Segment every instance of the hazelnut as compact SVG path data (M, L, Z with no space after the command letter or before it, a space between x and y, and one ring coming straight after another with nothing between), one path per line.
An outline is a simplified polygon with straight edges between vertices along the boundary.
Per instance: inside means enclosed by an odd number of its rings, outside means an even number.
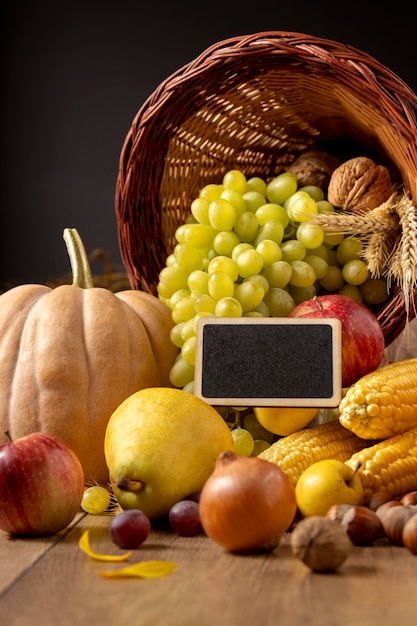
M383 523L383 519L385 515L388 511L389 510L394 507L402 506L402 504L400 501L392 499L380 505L375 511L377 515L381 520Z
M405 494L401 497L400 501L402 504L411 505L417 505L417 489L416 491L412 491Z
M381 520L374 511L364 506L355 505L348 508L343 515L340 523L347 533L353 544L358 545L370 545L384 535L383 525Z
M298 186L302 187L311 185L320 187L324 191L326 191L329 183L332 172L341 164L340 160L331 154L317 150L309 150L301 154L287 169L297 178Z
M402 538L403 544L411 553L417 555L417 515L415 514L408 519L404 525Z
M385 534L388 539L393 545L400 546L404 545L403 542L403 530L405 525L408 520L417 514L417 507L400 504L398 507L393 507L385 513L381 520Z
M359 156L344 162L332 173L328 188L328 201L335 206L343 210L355 213L370 211L389 199L392 194L392 185L389 172L385 166L377 165L372 159Z
M314 571L319 572L329 572L338 568L346 559L350 552L353 544L339 522L322 516L311 516L302 519L295 527L290 536L290 544L293 555L300 559L304 564Z
M370 497L367 505L371 510L376 511L381 505L385 503L393 500L393 497L389 493L384 491L374 492Z
M326 513L325 517L332 520L336 521L341 522L347 510L355 506L351 504L335 504L330 507Z

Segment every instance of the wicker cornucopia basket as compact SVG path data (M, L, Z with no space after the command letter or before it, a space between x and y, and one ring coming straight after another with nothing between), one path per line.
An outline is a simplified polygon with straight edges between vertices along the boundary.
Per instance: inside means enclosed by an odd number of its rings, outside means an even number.
M298 33L273 31L232 38L215 44L164 81L140 108L128 133L121 152L115 200L121 254L132 288L155 292L159 273L175 244L174 235L176 229L189 215L191 203L204 185L221 180L226 171L234 168L242 170L247 176L260 176L269 181L290 165L300 153L308 149L325 150L343 160L359 154L371 157L388 168L394 183L406 191L413 206L417 206L417 95L393 73L371 57L355 48L332 41ZM389 299L376 311L388 345L401 333L408 319L415 317L416 285L412 284L412 306L405 306L403 289L398 285L392 285Z

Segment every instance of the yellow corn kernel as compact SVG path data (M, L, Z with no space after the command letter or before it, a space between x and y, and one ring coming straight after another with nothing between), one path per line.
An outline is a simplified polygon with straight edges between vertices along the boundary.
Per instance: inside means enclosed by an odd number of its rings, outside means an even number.
M417 427L417 358L411 358L386 365L362 377L348 389L339 406L339 418L342 425L364 439L371 439L375 440L386 439L411 429Z
M361 465L357 471L364 488L365 501L369 500L370 496L377 491L385 491L394 497L403 495L409 491L417 490L417 427L403 433L379 442L371 446L365 447L361 450L352 454L351 458L344 462L353 469L357 468L359 461Z
M275 442L268 448L258 455L262 459L272 462L285 472L294 486L295 486L301 473L314 462L326 459L334 459L342 461L348 460L353 453L362 449L366 442L341 425L338 419L336 420L308 428L308 427L284 437Z

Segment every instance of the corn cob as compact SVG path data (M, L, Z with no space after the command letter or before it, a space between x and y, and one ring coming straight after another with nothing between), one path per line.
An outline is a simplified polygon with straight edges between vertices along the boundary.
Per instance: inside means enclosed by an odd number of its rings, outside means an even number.
M404 433L379 442L354 453L345 463L353 469L357 468L359 461L361 465L357 471L364 488L365 502L374 493L378 491L385 491L394 497L403 495L407 492L417 490L417 427Z
M339 419L342 425L360 437L375 440L386 439L406 431L417 426L417 358L411 358L386 365L362 377L348 389L339 406Z
M293 485L295 486L301 473L314 462L326 459L334 459L342 461L348 460L354 452L361 450L367 443L347 429L342 426L338 420L329 422L301 430L281 438L257 456L275 464L286 473Z

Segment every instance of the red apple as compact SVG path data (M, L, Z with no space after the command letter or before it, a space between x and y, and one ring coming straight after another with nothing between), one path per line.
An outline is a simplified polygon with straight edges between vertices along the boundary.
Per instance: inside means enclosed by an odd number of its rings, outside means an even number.
M312 298L297 305L288 317L297 318L336 318L341 321L342 329L342 387L348 387L366 374L374 370L380 365L384 350L385 344L383 332L377 318L368 307L346 296L335 294L330 294Z
M54 534L65 528L72 520L79 510L84 488L84 473L80 462L76 455L64 442L49 434L37 432L0 446L0 529L15 535L37 536Z

